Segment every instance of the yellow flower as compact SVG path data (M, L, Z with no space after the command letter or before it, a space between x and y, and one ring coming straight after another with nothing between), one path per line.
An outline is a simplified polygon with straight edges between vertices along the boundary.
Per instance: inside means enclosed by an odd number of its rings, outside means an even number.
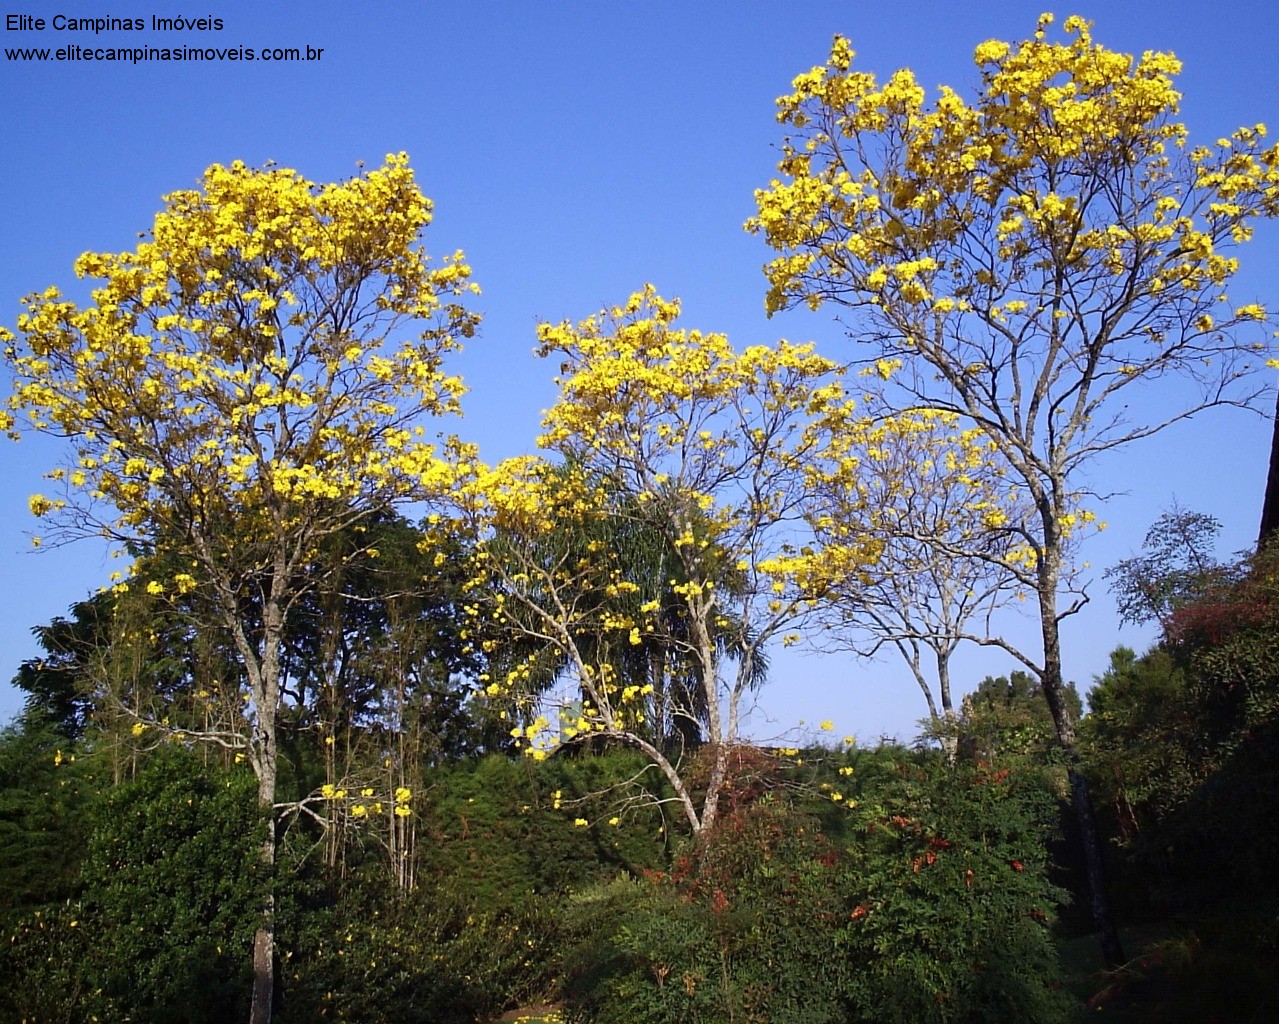
M55 507L55 502L40 494L35 494L30 496L29 501L29 508L32 514L36 516L42 516L46 514Z

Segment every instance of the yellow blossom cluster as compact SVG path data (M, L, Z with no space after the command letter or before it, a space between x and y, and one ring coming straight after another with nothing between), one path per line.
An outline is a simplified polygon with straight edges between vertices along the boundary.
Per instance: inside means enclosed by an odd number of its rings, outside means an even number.
M1186 127L1176 119L1180 97L1173 83L1181 64L1172 54L1150 51L1138 57L1109 50L1093 40L1091 22L1076 16L1063 20L1064 39L1049 38L1054 17L1045 14L1032 38L1015 45L990 39L973 53L982 86L972 102L944 86L931 103L909 69L884 80L854 68L849 40L837 36L826 63L800 75L778 103L778 121L793 133L784 140L778 177L756 193L758 213L746 224L780 252L768 266L770 310L835 300L893 309L925 335L953 317L999 327L1028 323L1049 334L1054 319L1081 323L1087 312L1053 292L1043 269L1068 267L1070 276L1095 282L1097 273L1112 275L1138 310L1142 299L1173 291L1202 303L1215 298L1239 264L1223 250L1251 236L1250 220L1279 212L1279 147L1264 147L1265 126L1244 127L1212 146L1190 147ZM1098 185L1121 180L1129 184L1117 192ZM1158 329L1140 334L1145 342L1162 340Z
M858 572L878 556L874 543L848 544L834 564L795 534L806 498L805 471L823 444L816 424L847 401L840 367L805 345L780 343L735 349L725 336L679 326L680 305L646 286L623 303L580 321L541 325L539 352L559 362L559 399L543 416L542 457L523 456L477 472L459 503L475 519L484 570L469 587L466 607L476 636L495 631L537 648L483 681L488 699L514 704L520 716L510 735L532 758L543 758L558 745L594 735L615 736L649 751L679 794L694 828L702 821L676 770L652 743L660 714L698 716L712 743L732 743L737 725L736 703L749 684L749 658L732 664L721 638L745 629L757 644L799 636L785 630L816 605L834 572ZM555 729L535 718L550 671L569 681L582 698L561 711ZM656 659L681 680L679 693L657 692L649 672Z
M826 542L827 558L838 558L850 541L858 548L869 542L894 547L887 571L902 572L900 539L961 549L982 545L984 556L1012 555L1014 531L1030 512L1020 489L1008 479L1008 467L993 441L980 428L964 427L956 411L929 407L895 412L878 393L868 393L859 405L836 408L822 425L826 442L820 457L807 466L808 483L815 497L810 518L818 535ZM1003 547L991 547L992 534L1007 530ZM1028 554L1018 549L1017 560Z
M357 796L350 794L347 788L330 783L324 783L320 789L320 796L323 800L344 806L353 818L368 820L371 816L379 816L389 809L389 813L397 818L408 818L412 813L412 792L409 787L397 786L389 800L377 799L375 786L362 786Z
M131 252L83 254L75 264L77 275L97 279L88 304L78 305L53 288L27 296L16 335L4 334L5 357L16 379L5 422L74 438L73 462L47 474L63 488L61 497L33 496L31 510L78 530L86 521L117 538L161 535L194 507L207 524L234 517L241 535L279 528L322 502L375 503L431 495L455 483L460 446L443 447L424 438L421 415L456 412L463 385L442 370L442 358L474 333L477 318L460 305L459 296L475 290L461 252L433 265L417 242L432 213L403 154L388 156L384 166L343 182L318 186L284 167L210 166L197 188L169 194L151 229ZM181 595L198 586L199 572L156 584Z

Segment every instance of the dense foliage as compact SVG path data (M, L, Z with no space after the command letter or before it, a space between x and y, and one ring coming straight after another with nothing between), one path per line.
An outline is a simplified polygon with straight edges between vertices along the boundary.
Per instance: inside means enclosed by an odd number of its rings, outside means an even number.
M678 856L669 871L614 882L583 894L578 927L586 933L573 957L567 992L581 1019L653 1023L682 1021L866 1022L1064 1020L1069 1004L1058 988L1055 957L1047 927L1060 895L1045 879L1045 842L1057 813L1057 798L1040 780L971 764L950 767L939 754L915 755L888 747L876 752L853 751L826 764L806 796L794 801L773 793L733 812L712 836Z
M898 750L742 752L721 827L699 841L668 834L659 804L616 807L601 793L644 767L643 758L624 751L533 761L501 754L442 765L417 809L429 838L410 893L387 886L389 868L377 848L355 847L338 871L316 856L315 834L298 826L284 836L280 878L281 1020L474 1021L519 1002L561 994L579 1018L618 1021L844 1021L1059 1020L1062 1006L1048 927L1061 894L1047 882L1046 842L1058 814L1058 798L1042 777ZM61 881L66 900L33 891L11 907L1 995L15 1019L53 1020L89 1009L102 1019L225 1020L244 1014L256 879L236 867L254 860L256 805L252 774L168 744L145 757L136 781L100 787L82 800L88 835ZM90 775L103 757L88 749L50 769L68 780ZM15 857L5 871L21 873L37 866ZM2 752L22 747L22 733L12 732Z

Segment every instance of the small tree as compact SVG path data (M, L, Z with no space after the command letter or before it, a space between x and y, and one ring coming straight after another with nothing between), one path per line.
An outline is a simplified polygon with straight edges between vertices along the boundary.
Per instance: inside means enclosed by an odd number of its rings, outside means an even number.
M779 178L757 194L759 213L748 225L782 253L768 265L768 309L833 302L857 312L856 329L880 358L900 359L915 370L900 377L902 406L953 411L987 435L1035 508L1025 525L1032 556L1023 563L1039 605L1041 652L1013 652L1040 677L1061 744L1075 760L1075 724L1063 697L1059 626L1081 602L1062 602L1066 542L1082 523L1080 475L1094 458L1215 405L1250 404L1260 391L1245 379L1264 340L1265 309L1255 304L1227 306L1222 295L1238 264L1228 250L1251 237L1253 220L1279 210L1279 148L1263 149L1264 128L1243 128L1214 147L1189 148L1172 79L1181 66L1171 54L1148 52L1138 59L1097 46L1084 18L1066 19L1067 41L1049 42L1047 14L1033 38L1014 46L992 39L974 51L983 87L972 104L945 86L932 106L908 69L879 84L872 74L853 70L849 41L837 37L827 63L795 78L793 92L779 100L779 120L794 133L785 140ZM1101 862L1082 774L1072 771L1072 786L1089 856L1094 906L1112 961L1121 955L1102 900ZM1168 376L1199 385L1199 395L1143 422L1130 420L1131 398Z
M29 428L70 440L69 462L48 475L62 491L58 497L32 496L31 511L50 520L55 540L100 535L150 551L154 564L173 567L165 576L121 582L153 594L190 596L202 629L222 631L238 655L244 686L231 727L202 733L201 738L245 752L257 776L259 801L270 810L277 802L278 718L283 698L281 652L289 618L302 596L316 584L322 541L401 501L426 498L448 486L452 476L442 448L423 439L422 416L456 411L462 384L442 371L442 358L475 330L476 317L448 298L472 288L461 253L433 268L417 240L432 214L402 153L383 167L342 183L318 186L287 169L213 166L199 188L170 194L150 233L131 253L82 255L75 273L104 280L82 307L53 288L28 297L16 338L5 331L5 357L16 378L10 409L25 416ZM273 900L268 899L254 945L255 978L252 1019L257 1024L269 1020L273 986ZM273 821L263 836L262 861L273 862L276 843Z
M1020 583L1009 567L1025 544L1015 526L1015 495L1009 496L1004 466L981 430L961 429L956 413L933 410L895 414L873 388L857 403L837 410L823 421L827 446L809 473L813 493L810 521L822 542L837 544L849 536L874 535L884 544L876 566L846 587L835 587L828 597L829 621L837 645L849 647L859 655L872 658L885 648L895 649L909 667L924 696L933 726L940 726L948 752L954 753L954 733L942 724L954 714L950 672L951 657L962 642L987 643L988 631L973 628L1013 596ZM877 384L895 369L886 364L868 375Z
M1134 623L1155 621L1167 632L1171 625L1171 618L1178 608L1203 596L1212 589L1226 586L1242 578L1246 567L1241 563L1221 563L1213 550L1222 525L1213 517L1174 506L1158 518L1148 531L1143 542L1143 553L1123 560L1106 571L1123 620Z
M811 420L844 397L834 365L803 346L754 347L735 353L724 336L675 328L679 304L663 300L649 287L626 303L580 323L541 326L541 353L562 357L561 398L545 417L541 446L565 459L563 466L526 456L482 474L475 485L471 512L493 537L484 546L486 573L476 584L473 610L535 643L528 660L487 683L493 698L526 694L547 652L552 665L567 665L583 698L558 734L543 717L513 730L537 758L559 744L589 736L610 737L642 751L665 776L691 829L699 834L712 829L741 727L743 699L756 682L759 651L772 642L799 640L789 630L809 612L834 579L854 574L877 557L877 544L854 537L820 555L806 542L804 468L821 443ZM696 787L689 763L656 743L644 719L653 682L625 677L626 651L651 639L689 669L693 698L672 713L697 725L704 738ZM659 536L676 561L667 580L633 579L617 546L598 532L598 524L628 519ZM570 539L595 535L584 547ZM721 641L730 627L734 638L726 647Z

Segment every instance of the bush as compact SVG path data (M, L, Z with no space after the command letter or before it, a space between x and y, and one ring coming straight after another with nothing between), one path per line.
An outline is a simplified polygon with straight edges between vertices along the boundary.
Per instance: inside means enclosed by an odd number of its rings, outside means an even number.
M91 778L87 777L84 759L76 760L76 748L49 726L28 720L20 728L0 729L0 927L47 905L63 903L76 894L80 864L85 852L88 810L93 801Z
M1049 884L1046 845L1057 817L1058 801L1040 771L993 768L982 763L947 765L940 756L910 755L897 751L862 759L847 789L857 804L852 812L858 825L850 839L840 886L850 907L836 934L839 947L856 965L848 997L854 1020L918 1024L953 1022L1050 1022L1067 1018L1069 1011L1048 926L1063 893Z
M832 763L823 769L834 781L815 780L808 799L787 803L776 793L724 817L714 833L677 860L672 870L597 887L575 903L578 940L565 990L574 1019L619 1024L690 1024L726 1021L813 1024L824 1022L1025 1022L1050 1024L1070 1016L1048 927L1061 893L1048 883L1045 847L1059 803L1041 774L946 764L942 757L889 750L845 755L839 775ZM839 819L819 826L817 815Z
M567 961L574 967L565 987L575 1019L632 1024L673 1024L677 1022L768 1021L777 1024L818 1024L843 1020L841 997L844 967L832 942L840 903L833 884L838 854L822 840L813 820L769 799L725 816L714 834L679 858L670 872L649 872L639 880L624 878L586 893L575 902L579 943Z
M262 827L252 775L206 767L194 753L170 748L154 755L137 780L109 791L89 813L88 853L81 872L79 893L60 907L34 911L11 930L5 975L14 982L6 987L10 1012L18 1020L144 1020L150 1024L232 1020L243 1016L248 1006L250 950L261 907L260 873L255 871Z
M93 930L92 973L99 987L134 1017L151 1022L223 1021L244 1015L250 989L250 952L262 905L264 874L258 863L264 827L253 777L247 770L231 771L205 764L197 753L171 748L152 756L137 780L107 793L97 815L83 872L82 903L86 925Z
M82 920L82 907L65 905L31 912L28 916L14 922L6 929L0 949L0 1021L28 1024L61 1024L68 1021L114 1021L127 1019L127 1013L96 985L94 964L100 955L93 945L96 930Z
M590 795L620 785L640 772L645 763L627 751L577 757L560 754L542 763L495 755L445 766L436 773L421 805L422 827L427 830L418 875L425 885L445 887L482 909L498 910L521 906L536 897L554 897L622 871L664 866L667 859L662 815L651 802L626 812L617 828L607 824L616 811L607 798L589 799ZM578 817L591 823L587 828L574 825Z
M308 914L285 940L285 959L280 972L285 1001L277 1017L283 1024L320 1020L404 1024L472 1024L475 1020L494 1016L508 1006L546 994L554 983L559 947L554 915L533 905L520 911L483 911L441 890L420 890L397 899L387 893L347 889L338 905Z

